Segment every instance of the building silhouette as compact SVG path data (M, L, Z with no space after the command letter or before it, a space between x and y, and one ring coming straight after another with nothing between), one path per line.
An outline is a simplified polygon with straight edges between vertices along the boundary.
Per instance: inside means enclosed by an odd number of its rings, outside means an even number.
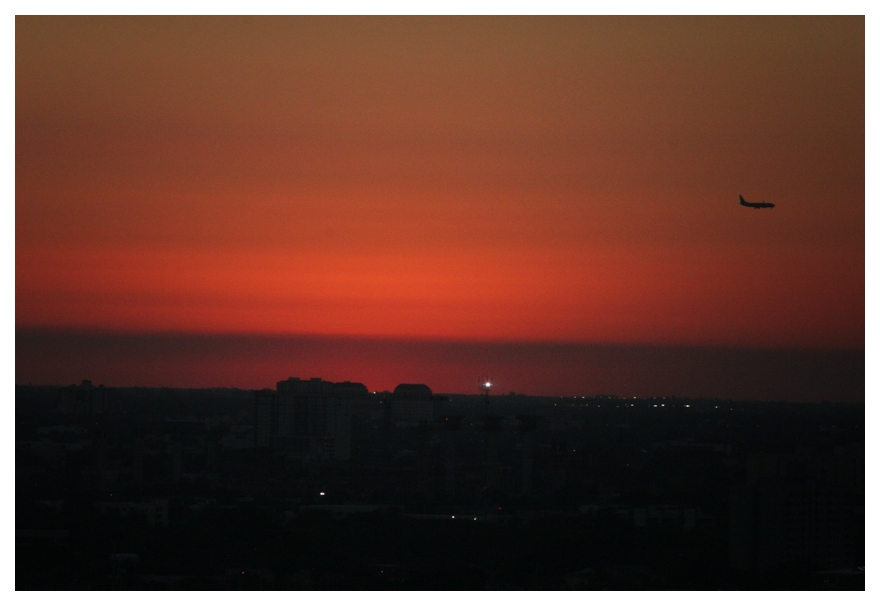
M295 455L311 460L326 460L345 461L351 457L351 406L368 399L369 395L367 389L363 384L350 382L335 383L316 378L304 380L294 377L278 382L276 391L266 389L255 392L254 443L256 447L270 448L274 451Z
M431 389L425 384L400 384L395 389L390 399L391 415L392 421L399 426L415 425L432 423L434 419L434 398Z
M80 385L73 384L59 389L59 412L94 415L103 414L112 412L106 388L102 385L94 386L91 380L82 380Z
M731 488L729 558L730 568L763 571L786 565L804 565L812 568L849 566L860 562L864 555L864 444L848 444L829 452L798 456L789 454L751 456L746 482Z

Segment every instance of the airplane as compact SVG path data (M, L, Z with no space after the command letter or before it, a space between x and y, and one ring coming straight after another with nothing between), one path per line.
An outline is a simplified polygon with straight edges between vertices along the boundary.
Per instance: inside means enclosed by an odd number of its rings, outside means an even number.
M753 208L757 209L764 208L774 208L776 204L768 203L763 201L759 203L752 203L748 202L743 199L742 195L740 195L740 204L744 206Z

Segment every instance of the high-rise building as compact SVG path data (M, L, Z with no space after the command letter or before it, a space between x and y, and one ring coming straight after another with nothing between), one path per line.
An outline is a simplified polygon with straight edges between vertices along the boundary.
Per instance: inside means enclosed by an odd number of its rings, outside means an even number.
M430 388L423 384L400 384L395 389L391 397L391 417L396 425L415 425L432 423L434 419L434 413L435 399Z
M308 380L291 378L278 382L276 392L268 389L255 392L255 447L269 447L276 451L299 455L312 459L349 460L351 453L351 406L367 399L368 391L364 385L350 382L334 383L315 378Z
M86 414L93 415L110 413L115 411L110 405L106 388L102 385L94 386L91 380L83 380L80 385L70 385L59 390L59 411L65 413Z
M729 566L734 569L766 571L778 566L802 564L816 569L862 565L864 556L864 443L839 446L832 452L816 452L806 456L766 454L750 458L746 482L732 488L730 498L729 549Z
M254 391L255 399L254 430L255 441L254 446L260 448L274 446L274 439L277 433L277 414L278 410L276 392L270 389Z

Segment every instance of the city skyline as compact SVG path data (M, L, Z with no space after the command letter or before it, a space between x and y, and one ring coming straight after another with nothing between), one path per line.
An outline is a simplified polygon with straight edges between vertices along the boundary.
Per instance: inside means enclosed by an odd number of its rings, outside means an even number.
M272 337L245 335L202 335L168 334L136 335L42 331L18 331L16 347L16 383L67 385L87 378L113 387L156 386L183 388L224 387L246 389L272 388L280 377L320 378L334 382L351 381L365 384L371 392L391 391L400 383L424 383L438 393L479 394L479 376L491 375L494 393L573 397L590 396L720 398L746 401L831 402L863 402L865 398L864 352L858 351L810 351L526 343L435 342L313 337ZM570 366L583 369L573 376ZM475 369L488 369L478 376Z

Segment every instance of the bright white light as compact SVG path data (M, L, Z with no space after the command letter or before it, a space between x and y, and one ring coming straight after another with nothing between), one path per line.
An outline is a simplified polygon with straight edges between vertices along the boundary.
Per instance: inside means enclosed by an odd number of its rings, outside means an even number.
M489 382L487 382L483 385L487 388L490 388L491 387L491 383Z
M320 492L319 494L320 496L324 496L325 494L324 492Z

